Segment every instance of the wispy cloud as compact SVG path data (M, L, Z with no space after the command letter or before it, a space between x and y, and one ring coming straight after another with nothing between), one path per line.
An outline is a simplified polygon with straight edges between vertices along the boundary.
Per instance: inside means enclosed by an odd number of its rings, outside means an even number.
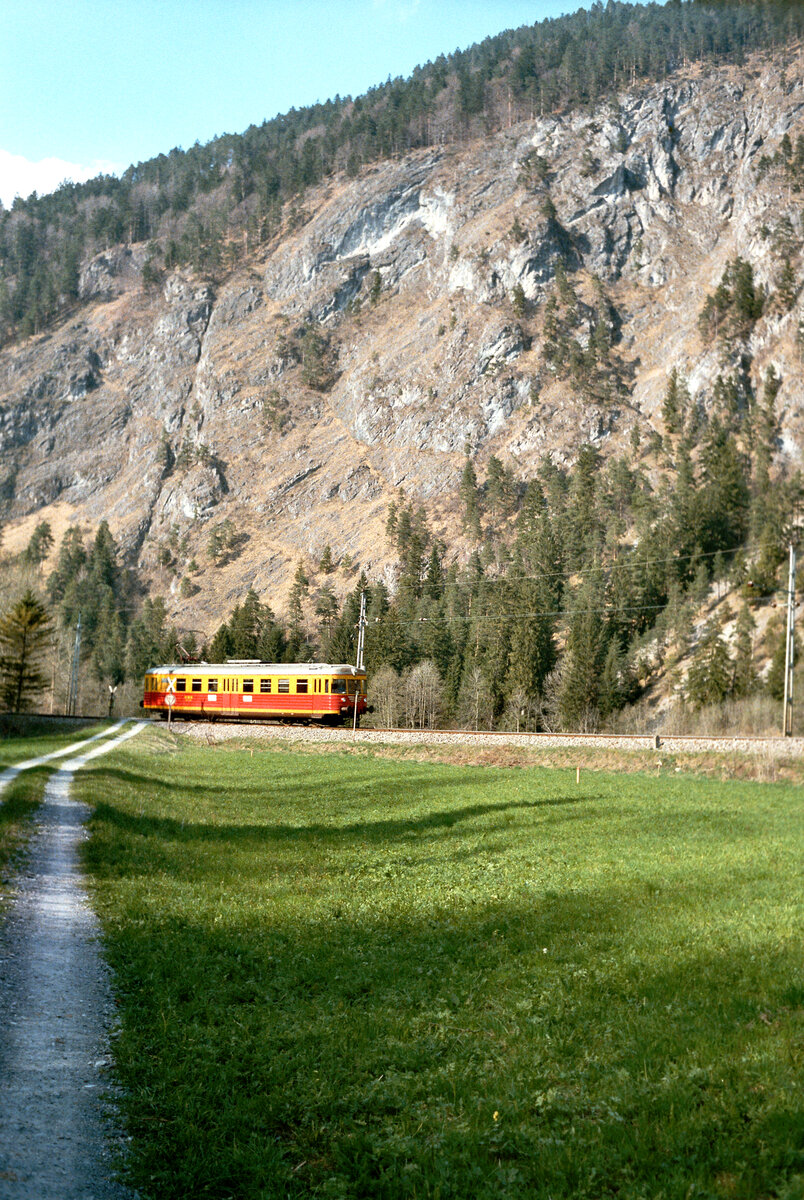
M82 182L101 174L117 174L126 168L123 164L97 160L87 165L74 163L54 157L33 161L0 149L0 201L9 208L17 195L25 198L34 191L41 195L54 191L64 180Z
M401 24L405 23L415 17L420 10L421 0L373 0L373 7L377 11Z

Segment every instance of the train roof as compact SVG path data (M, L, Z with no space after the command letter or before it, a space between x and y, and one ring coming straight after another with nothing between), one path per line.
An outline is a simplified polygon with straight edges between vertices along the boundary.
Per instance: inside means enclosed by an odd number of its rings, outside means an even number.
M259 660L230 660L225 663L200 662L183 664L168 664L150 667L145 674L171 674L175 673L188 674L198 671L206 673L241 675L251 672L255 673L289 675L294 674L351 675L365 674L365 670L358 670L354 665L348 664L318 663L272 663Z

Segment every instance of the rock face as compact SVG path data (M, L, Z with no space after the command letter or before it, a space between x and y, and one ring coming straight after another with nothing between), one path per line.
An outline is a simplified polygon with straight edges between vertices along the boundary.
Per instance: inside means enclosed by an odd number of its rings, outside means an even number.
M743 68L690 74L625 94L596 113L538 118L481 142L424 152L369 169L355 180L334 179L304 199L304 213L215 289L186 272L169 274L151 292L142 288L143 246L115 248L83 264L80 314L60 327L0 353L0 488L11 528L35 514L54 518L54 533L69 520L95 524L105 515L132 561L157 575L161 547L181 537L185 556L203 563L210 530L229 519L243 547L209 584L198 574L198 594L181 601L174 579L172 603L186 624L208 629L251 584L279 607L298 558L330 546L370 571L380 572L388 558L382 532L385 509L401 487L413 502L424 501L445 537L457 531L453 498L467 446L482 464L492 453L514 461L520 477L532 474L544 453L568 463L585 440L615 454L627 446L634 426L662 433L661 402L670 368L686 374L695 401L708 407L724 352L701 342L696 318L730 258L741 254L770 293L778 287L779 265L771 232L786 215L795 233L794 264L800 277L801 197L790 193L780 171L758 172L759 159L804 129L804 60L785 73L769 58ZM580 342L591 336L588 301L595 285L607 292L616 356L628 376L628 394L608 403L582 398L542 354L543 310L562 259L579 297ZM787 314L768 306L747 344L755 383L770 364L781 377L779 462L801 463L804 392L796 335L804 313L801 295Z

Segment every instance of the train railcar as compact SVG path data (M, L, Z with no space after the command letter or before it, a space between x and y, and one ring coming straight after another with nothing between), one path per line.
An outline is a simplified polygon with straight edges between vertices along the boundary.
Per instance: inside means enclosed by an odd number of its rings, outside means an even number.
M151 668L145 676L142 706L145 712L173 718L234 719L268 719L335 724L354 721L356 706L358 719L367 709L366 671L347 664L311 663L268 663L257 660L228 660L225 664L206 663L165 665Z

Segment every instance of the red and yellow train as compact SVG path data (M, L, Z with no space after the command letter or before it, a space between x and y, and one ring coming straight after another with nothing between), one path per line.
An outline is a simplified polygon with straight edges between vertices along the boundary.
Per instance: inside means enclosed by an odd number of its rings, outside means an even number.
M214 719L219 718L251 718L336 724L357 719L367 710L366 672L348 664L306 663L267 663L256 660L230 660L223 664L206 663L166 665L152 668L146 673L142 707L147 712L165 717Z

